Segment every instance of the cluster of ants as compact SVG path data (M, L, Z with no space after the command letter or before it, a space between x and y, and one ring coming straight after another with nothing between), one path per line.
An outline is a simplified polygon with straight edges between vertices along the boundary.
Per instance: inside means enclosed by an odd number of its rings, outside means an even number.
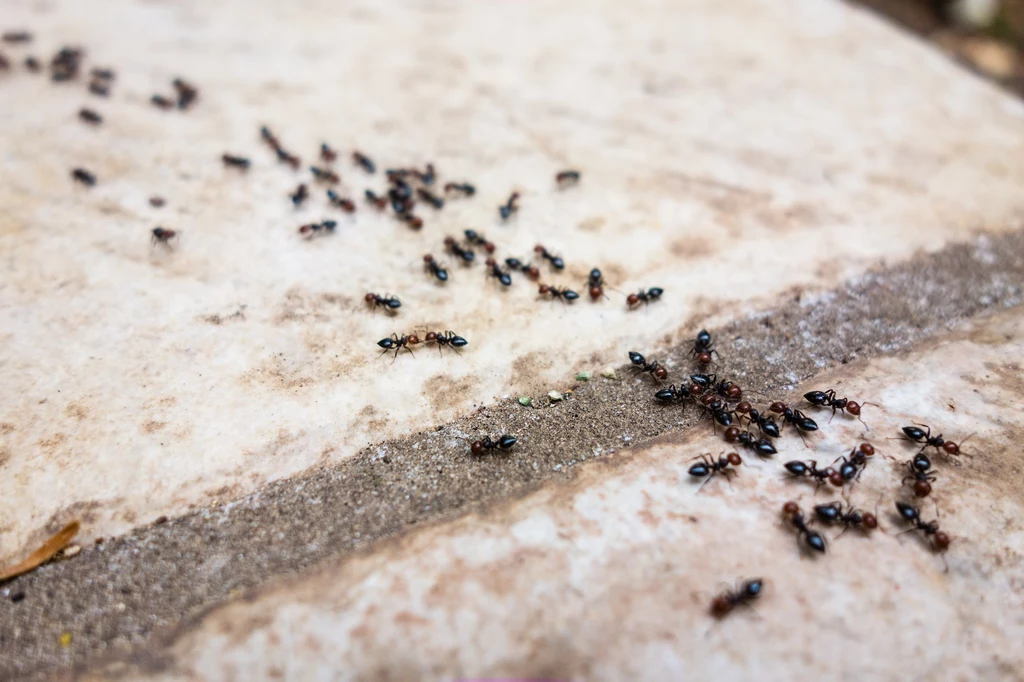
M769 458L778 453L773 440L779 438L787 425L802 437L819 429L817 422L802 411L779 401L773 402L763 412L744 399L742 386L713 374L693 373L687 385L658 388L653 397L661 404L693 403L708 417L714 430L724 426L723 437L726 442L739 445L762 458ZM828 546L825 537L814 525L843 526L837 538L853 527L867 533L879 527L877 512L872 513L838 501L815 505L812 516L805 515L796 502L788 501L782 507L783 520L795 531L800 546L812 553L824 554ZM784 462L788 478L813 481L816 490L827 483L840 489L857 482L876 450L872 444L863 442L828 466L821 467L816 460ZM903 426L901 440L922 445L921 450L905 463L907 474L901 481L918 499L930 495L936 473L925 451L930 448L950 456L961 455L961 445L932 434L930 427L923 425ZM925 521L919 508L905 501L896 501L895 505L899 518L910 526L904 532L920 531L935 553L945 552L951 542L949 535L940 529L938 520ZM729 480L743 461L738 451L717 456L701 455L688 469L689 475L701 480L697 494L717 475ZM723 617L740 605L748 605L762 593L763 578L741 581L740 587L720 593L711 603L710 612L717 617ZM803 397L811 407L831 409L833 419L837 412L860 418L864 403L838 396L834 389L809 391ZM702 372L718 357L711 335L702 329L696 336L689 354ZM633 369L650 374L657 384L668 379L668 368L631 350L628 354Z

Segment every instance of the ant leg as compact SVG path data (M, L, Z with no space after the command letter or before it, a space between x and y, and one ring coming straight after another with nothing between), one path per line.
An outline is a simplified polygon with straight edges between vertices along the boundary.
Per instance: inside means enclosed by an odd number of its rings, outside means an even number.
M831 422L834 418L836 412L836 408L834 407L832 407L832 414L830 418L828 423L832 423Z
M833 538L832 539L833 541L838 540L838 538L842 536L850 527L850 525L846 524L841 532L838 534Z
M698 489L695 495L700 493L703 488L714 476L714 472L710 473L701 484Z

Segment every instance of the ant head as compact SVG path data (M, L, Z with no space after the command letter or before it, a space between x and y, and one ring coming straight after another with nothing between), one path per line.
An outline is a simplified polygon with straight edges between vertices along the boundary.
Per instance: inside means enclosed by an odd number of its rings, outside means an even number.
M875 529L878 525L876 516L871 513L865 513L862 517L862 521L865 528L871 529Z
M718 618L723 618L731 612L734 606L728 595L723 594L715 597L712 601L710 607L710 612L713 617Z
M689 388L689 391L692 397L696 398L702 395L704 390L703 387L696 383L692 383Z
M794 501L788 501L783 505L782 510L783 514L787 516L792 516L800 512L799 505Z
M428 263L432 263L434 260L433 256L429 254L423 256L423 258L424 262Z
M496 262L494 258L489 258L485 261L485 265L489 267L493 267L496 266Z
M539 244L537 244L534 248L535 253L540 254L544 253L546 250L544 246Z
M867 443L862 443L856 448L866 456L873 456L875 453L875 448L871 444Z
M546 294L550 291L550 287L548 285L542 284L540 286L539 284L538 292L541 294Z
M484 450L483 443L480 441L474 441L471 445L471 453L474 455L479 455L483 454Z
M697 355L697 362L702 365L707 365L712 362L712 358L711 354L706 352L702 352Z
M376 294L372 293L367 293L364 298L366 302L370 303L374 303L376 300Z
M537 280L539 278L540 272L536 266L531 265L527 267L526 272L529 278L533 280Z
M739 437L741 432L739 428L734 426L726 429L724 433L724 439L728 442L736 442Z
M933 541L936 549L940 551L947 549L951 542L951 539L948 534L942 531L939 531L934 534L934 539Z
M776 401L771 404L768 409L772 412L782 414L786 409L786 404L780 401Z
M730 452L726 457L730 464L734 466L738 466L742 464L742 459L740 455L735 452Z
M446 236L444 240L444 244L447 246L451 246L455 244L455 240L454 238L450 236Z
M846 406L846 410L851 414L855 416L859 416L861 412L860 404L854 401L848 401Z

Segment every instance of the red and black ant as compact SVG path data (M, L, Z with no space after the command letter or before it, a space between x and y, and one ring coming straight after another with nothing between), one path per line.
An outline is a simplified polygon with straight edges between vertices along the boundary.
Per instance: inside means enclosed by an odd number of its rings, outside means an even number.
M320 158L325 163L333 163L337 157L337 152L329 146L326 142L322 142L320 146Z
M726 442L737 442L746 448L755 452L759 457L763 458L771 456L777 453L777 451L773 444L766 438L759 438L754 434L748 431L743 431L736 426L727 427L724 433L724 438Z
M654 395L655 399L665 403L680 402L687 398L692 397L688 389L682 386L678 388L673 384L668 387L658 390Z
M827 504L817 505L813 508L817 519L823 523L828 524L840 523L844 525L844 529L837 535L836 539L852 527L858 527L865 533L878 527L877 516L873 513L864 512L849 505L844 509L841 502L835 501Z
M277 138L270 130L267 126L262 126L260 132L262 140L268 144L272 149L276 150L282 148Z
M199 91L196 87L180 78L176 78L172 81L172 85L178 94L177 105L180 110L187 110L193 105L198 98Z
M511 286L512 282L510 274L501 268L493 258L488 258L485 263L489 269L487 274L490 277L496 278L503 286Z
M740 401L742 399L743 391L741 386L731 381L721 380L715 385L715 389L718 394L730 402ZM697 375L691 375L691 381L693 376Z
M667 370L656 361L648 363L643 355L634 351L629 351L628 355L634 369L649 373L659 382L667 378L668 374Z
M282 148L275 149L278 159L282 162L287 164L294 170L298 170L301 165L301 159L297 156L288 152Z
M717 356L718 352L714 348L714 344L710 333L703 329L700 330L695 338L693 346L689 353L690 356L695 358L696 362L703 366L711 364L713 355Z
M410 173L422 183L426 185L432 185L436 179L436 173L435 168L432 163L427 163L424 171L420 171L416 169L411 169Z
M735 467L742 465L742 459L738 453L733 452L726 455L720 455L717 461L706 454L700 456L701 461L691 466L688 471L691 476L698 477L705 477L697 491L698 495L703 488L715 475L720 474L724 476L728 482L730 474L736 473L727 467L731 465Z
M603 296L607 298L603 291L605 284L601 270L595 266L589 273L587 284L591 300L596 301Z
M387 197L378 196L371 189L365 189L364 195L368 202L375 206L379 210L383 210L386 206L388 202Z
M495 252L495 246L492 242L488 241L485 237L474 230L470 229L465 229L464 234L466 239L469 243L480 246L489 254Z
M393 333L390 337L382 339L376 344L384 349L381 355L393 350L395 354L393 362L400 350L404 347L409 353L414 355L410 346L419 344L420 340L415 334L411 335L404 335L399 336L397 333Z
M557 185L561 188L564 188L573 185L578 184L581 176L579 172L574 170L567 170L557 173L555 177Z
M510 196L505 204L498 207L500 217L504 220L506 220L510 217L512 213L518 211L518 200L520 196L518 192L513 192Z
M748 402L742 401L736 405L735 412L747 418L751 424L756 425L761 433L777 439L780 435L779 427L772 416L766 414L762 414Z
M101 97L109 97L110 91L109 84L98 80L94 80L89 84L88 89L89 93ZM38 71L40 66L37 60L33 57L28 57L25 61L25 66L31 71Z
M781 415L785 423L789 423L795 425L800 431L809 432L816 431L818 427L815 421L805 415L800 411L791 408L781 401L778 401L771 404L768 409L771 412Z
M517 441L516 437L505 434L493 440L488 436L483 439L478 441L474 441L471 445L471 454L479 456L484 454L486 450L490 450L498 448L505 449L511 448Z
M314 166L310 166L309 170L313 175L316 180L330 184L336 184L340 182L340 177L333 171L329 169L321 168Z
M370 158L358 151L353 151L352 158L355 163L364 169L368 174L375 174L375 164Z
M432 255L428 254L423 257L426 268L440 281L445 283L448 279L448 271L439 265Z
M841 487L845 482L858 479L866 465L867 459L875 454L875 449L870 443L862 443L851 450L849 457L843 456L836 460L833 464L834 465L842 459L842 463L837 470L840 476L838 483L833 481L834 486Z
M289 195L292 202L295 207L299 207L308 197L308 189L306 184L302 183L297 186L295 192Z
M903 433L911 440L918 443L923 443L922 452L929 446L945 452L946 454L955 456L961 454L960 445L951 441L944 440L941 434L935 436L931 436L930 427L923 424L915 426L902 427ZM924 429L918 428L921 426L925 427Z
M222 160L225 166L237 168L243 170L248 170L251 165L251 161L247 158L226 153L222 155Z
M174 107L174 103L171 99L159 94L152 94L150 101L156 107L164 110L168 110Z
M392 313L401 307L401 302L397 297L386 295L382 296L375 293L366 293L364 299L372 308L375 311L377 307L383 307L386 312Z
M66 47L62 47L50 61L51 77L52 81L57 82L62 82L76 79L80 69L83 52L80 48Z
M566 302L571 303L579 298L579 295L574 291L567 289L563 289L545 284L541 284L538 289L538 293L541 295L551 294L552 300L556 299L560 299Z
M472 263L475 257L475 253L470 249L464 248L460 246L454 237L446 236L444 240L444 244L450 253L451 253L457 257L465 264Z
M444 199L435 195L425 188L417 188L417 195L436 209L442 209L444 205Z
M167 248L171 248L170 241L177 239L178 235L177 231L160 227L152 228L151 235L151 241L153 245L160 244L166 246Z
M541 273L537 267L530 264L523 264L518 258L505 258L505 264L511 269L520 271L524 273L531 279L537 281Z
M445 193L459 193L468 197L474 195L476 190L474 186L468 183L457 183L449 182L444 187Z
M928 496L932 490L931 482L936 480L936 471L931 468L931 463L928 457L922 453L918 453L913 459L906 462L906 466L909 473L901 480L901 485L905 485L908 480L913 480L912 488L916 497L921 498Z
M784 466L792 475L790 478L795 478L806 477L814 480L817 488L826 483L826 481L835 483L837 480L840 487L842 484L842 479L839 472L830 467L823 469L818 469L816 465L816 461L812 460L807 462L799 461L794 461L786 462Z
M863 423L864 423L860 416L862 406L860 403L844 398L837 398L834 388L826 391L814 391L804 394L804 398L813 405L821 407L830 407L832 410L832 416L829 421L831 421L837 411L846 412L856 417ZM874 403L864 403L865 405Z
M534 250L537 255L544 259L549 261L554 268L558 270L563 270L565 266L563 259L550 253L543 245L537 244Z
M637 307L642 301L645 305L651 302L659 300L663 293L663 288L654 287L646 290L640 289L638 292L627 295L626 301L629 308Z
M441 332L428 331L425 336L424 343L436 343L440 354L442 346L450 346L452 349L457 350L468 345L468 341L464 338L451 331Z
M819 533L810 529L802 512L796 502L790 501L784 504L782 510L784 516L789 523L798 532L798 540L802 540L807 547L816 552L825 553L827 547L824 537Z
M699 397L698 403L706 409L712 417L712 421L713 429L716 429L716 423L726 427L731 427L733 420L733 413L728 410L725 402L713 393L707 393Z
M763 578L756 578L744 581L737 590L726 590L713 599L710 606L710 613L714 618L722 619L734 610L738 606L750 606L752 602L760 596L764 585Z
M952 542L948 534L940 530L938 521L924 522L920 515L919 509L909 504L897 501L896 506L900 516L903 520L915 526L899 534L916 530L921 530L930 541L933 550L937 552L944 552Z
M307 238L311 238L316 235L321 233L325 234L332 234L337 226L336 220L325 220L318 223L312 223L303 225L298 228L299 233Z
M98 113L90 109L82 108L78 113L79 118L85 122L94 125L98 125L102 123L103 119Z
M399 216L399 219L406 223L411 229L418 230L422 228L423 222L421 218L410 213L404 213Z
M33 37L30 32L21 30L3 32L2 38L3 42L12 44L19 43L27 43L32 41Z
M83 168L76 168L72 170L71 175L74 180L90 187L96 185L96 178L94 174Z
M347 198L341 197L332 189L327 189L326 192L328 199L332 205L336 206L348 213L355 212L356 206L354 202Z

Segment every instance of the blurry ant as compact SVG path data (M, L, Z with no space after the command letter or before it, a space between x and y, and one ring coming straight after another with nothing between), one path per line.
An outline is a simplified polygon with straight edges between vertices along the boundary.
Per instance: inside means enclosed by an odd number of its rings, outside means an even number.
M353 151L352 158L355 163L364 169L368 174L375 174L375 164L371 159L358 151Z
M433 206L436 209L442 209L444 205L444 199L435 195L425 188L419 188L417 191L417 195L422 199Z
M74 180L83 184L89 187L96 185L96 178L94 174L83 168L76 168L72 170L71 175Z
M919 509L909 504L897 501L896 506L900 516L905 521L914 525L911 529L901 532L900 534L917 530L923 531L925 537L929 538L933 551L943 552L949 547L951 540L947 533L940 530L938 521L924 522L920 515Z
M308 193L307 184L301 183L292 194L289 195L292 202L295 207L299 207L308 197Z
M656 287L645 290L641 288L637 293L632 293L628 295L626 300L628 308L633 308L637 306L642 302L646 305L651 302L659 300L663 293L663 289Z
M805 415L800 411L791 408L781 401L778 401L771 404L768 409L772 412L781 415L785 423L789 423L794 425L801 431L807 432L816 431L818 427L815 421Z
M328 163L332 163L337 159L337 154L326 142L322 142L320 146L320 157L323 162Z
M404 347L409 353L414 355L410 346L420 343L419 339L415 334L411 335L404 335L399 336L397 333L393 333L390 337L382 339L376 344L384 349L381 355L393 350L395 354L393 360L397 359L397 355Z
M794 461L786 462L784 466L792 475L790 478L795 478L806 477L814 480L816 485L816 490L827 481L832 482L838 481L838 486L842 486L842 479L839 472L830 467L818 470L815 459L807 462L799 461Z
M451 331L439 332L428 331L425 336L424 342L428 343L432 342L436 343L440 354L442 346L450 346L452 349L457 350L468 345L468 341L464 338Z
M863 470L866 466L867 458L872 456L876 453L874 447L868 443L862 443L852 449L849 457L842 456L832 463L834 465L841 460L843 462L837 470L840 476L837 483L832 481L836 487L841 487L845 482L853 480L858 480Z
M199 91L196 87L180 78L176 78L172 81L172 85L177 92L178 96L177 105L179 109L186 110L190 108L198 98Z
M461 247L454 238L450 236L445 236L444 243L450 253L456 256L463 261L464 264L469 264L474 260L475 254L472 250Z
M571 303L579 298L579 295L574 291L567 289L563 289L545 284L541 284L538 289L539 295L545 295L549 294L552 296L552 300L556 299L560 299L566 302Z
M262 126L260 132L262 140L268 144L274 150L280 149L281 146L277 138L270 130L267 126Z
M814 551L821 553L825 553L826 549L826 543L824 537L819 533L810 529L807 524L803 514L796 502L790 501L784 504L782 510L785 518L798 533L798 541L802 540L807 547Z
M517 202L520 195L518 192L513 192L510 196L505 204L498 207L500 217L504 220L506 220L510 217L512 213L518 211L518 206Z
M601 270L595 266L589 273L587 284L589 288L589 293L591 300L596 301L602 297L608 298L604 293L603 289L605 284Z
M288 152L282 148L276 148L275 151L279 160L280 161L287 164L294 170L298 170L301 165L301 159L297 156Z
M432 185L436 179L436 172L432 163L427 163L426 166L425 171L421 171L413 169L409 172L422 183L426 185Z
M743 401L736 405L735 410L738 414L746 417L751 424L757 425L760 432L773 438L777 438L781 435L779 428L773 417L769 415L763 415L748 402Z
M526 274L531 279L535 281L539 279L540 273L538 268L530 264L523 264L519 259L513 258L506 258L505 263L510 269L520 271Z
M226 153L222 155L222 160L225 166L237 168L241 170L248 170L252 162L247 158Z
M403 213L398 216L400 220L406 223L411 229L418 230L422 228L423 222L421 218L410 213Z
M340 182L340 178L333 170L321 168L314 166L310 166L309 170L310 170L316 180L332 184L336 184Z
M905 485L908 480L914 480L912 487L915 497L922 498L928 496L932 490L931 482L936 480L936 471L931 468L931 463L928 457L922 453L918 453L913 459L906 462L906 466L909 473L901 480L901 485Z
M160 244L168 248L172 248L170 242L177 239L178 235L177 231L160 227L152 228L151 237L151 242L154 246Z
M396 297L388 295L383 296L375 293L366 293L364 299L372 308L375 311L377 307L383 307L387 313L392 313L401 307L401 301Z
M581 176L579 172L574 170L567 170L557 173L555 177L557 185L562 188L578 184Z
M743 431L736 426L727 427L724 433L724 438L726 442L737 442L746 448L755 452L759 457L764 458L778 453L773 444L766 438L759 438L754 434L748 431Z
M903 433L911 440L918 443L923 443L922 452L929 446L945 452L946 454L955 456L961 454L960 445L954 442L944 440L941 434L931 437L930 426L914 423L918 426L912 426L902 427ZM925 430L917 427L923 426Z
M432 255L428 254L422 257L426 267L436 278L442 282L446 282L448 279L448 274L447 270L440 266L436 261Z
M536 254L544 259L549 261L554 268L558 270L563 270L565 266L563 259L561 257L552 255L543 245L537 244L534 250Z
M109 97L110 92L109 83L97 80L93 80L88 87L88 91L92 94L101 97ZM36 71L40 70L41 66L37 60L31 56L25 59L25 66L31 71Z
M326 192L328 198L331 204L336 206L348 213L353 213L356 209L356 204L350 199L341 197L332 189L327 189Z
M101 124L103 120L100 114L90 109L83 108L79 111L78 115L81 120L92 125L97 125Z
M865 533L878 527L877 516L873 513L863 512L848 504L844 510L841 502L835 501L827 504L817 505L814 508L816 518L821 522L827 524L841 523L845 528L833 539L836 539L852 527L858 527Z
M494 258L488 258L485 263L489 269L488 276L496 278L503 286L511 286L512 280L510 274L506 271L500 268Z
M375 206L379 210L383 210L386 206L388 202L387 197L378 196L371 189L365 189L364 195L368 202Z
M742 465L742 459L738 453L733 452L726 455L720 455L717 461L712 458L707 454L700 456L700 462L691 466L688 471L691 476L698 477L706 477L698 489L696 494L698 494L703 488L715 475L720 474L724 476L729 482L729 475L736 473L735 471L728 468L731 464L733 467Z
M325 235L333 232L337 225L336 221L332 220L324 220L323 222L317 223L306 224L299 227L298 230L301 235L311 238L319 233L323 232Z
M846 412L856 417L867 427L866 423L861 418L861 404L846 398L837 398L834 388L826 391L814 391L804 394L804 398L813 405L821 407L832 407L832 416L829 421L831 421L837 411ZM875 403L863 403L866 405Z
M153 94L151 97L150 102L157 107L164 110L168 110L174 107L174 102L165 96L158 94Z
M474 441L471 445L471 454L478 456L484 454L485 450L491 450L496 448L507 449L511 448L517 441L516 437L505 434L493 440L488 436L483 439L478 441Z
M758 578L743 581L738 590L725 590L713 599L710 606L710 613L714 618L722 619L734 610L739 605L751 607L751 602L758 598L763 589L763 579Z
M703 366L711 364L712 360L712 355L718 355L717 350L714 349L714 344L710 333L703 329L700 330L695 338L694 343L689 355L695 358L696 362Z
M444 187L445 193L459 193L469 197L474 195L476 190L474 186L468 183L457 183L449 182Z
M649 373L659 382L667 378L668 374L667 370L656 361L648 363L642 354L631 350L628 355L634 369Z
M488 253L493 253L495 250L495 246L492 242L488 241L485 237L474 230L470 229L465 229L464 234L466 239L469 243L480 246Z

